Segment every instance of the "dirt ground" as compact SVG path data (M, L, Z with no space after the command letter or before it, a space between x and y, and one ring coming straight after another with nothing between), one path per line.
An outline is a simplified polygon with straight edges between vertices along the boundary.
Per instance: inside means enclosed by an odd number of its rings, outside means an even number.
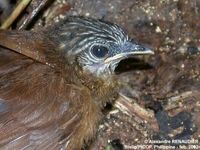
M200 69L200 0L80 0L57 0L51 5L49 5L41 15L37 16L37 22L28 28L32 29L36 29L42 26L46 27L60 20L67 16L78 15L101 19L116 23L123 27L131 37L141 43L148 45L156 54L144 59L150 67L139 67L135 65L136 59L130 60L127 67L126 62L119 67L119 72L124 72L119 75L122 82L126 83L127 86L120 92L131 99L131 103L130 110L134 109L136 104L148 113L153 115L151 120L146 119L136 113L119 108L117 104L110 109L100 127L96 140L91 144L90 149L97 150L146 149L200 149ZM13 28L17 28L25 15L16 22ZM34 3L37 0L33 0L30 10L34 8ZM166 144L161 144L158 142L169 142ZM4 19L2 16L1 21Z

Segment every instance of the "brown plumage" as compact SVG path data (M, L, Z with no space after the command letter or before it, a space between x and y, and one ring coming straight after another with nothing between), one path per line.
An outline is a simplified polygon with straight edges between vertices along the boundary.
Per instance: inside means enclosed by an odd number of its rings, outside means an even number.
M95 135L98 124L102 117L101 111L106 102L113 100L119 87L114 71L119 61L129 56L136 54L149 54L153 52L139 45L128 37L119 27L113 24L97 20L78 17L71 17L49 29L35 32L27 31L8 31L0 30L0 121L0 149L36 149L40 150L51 149L80 149Z

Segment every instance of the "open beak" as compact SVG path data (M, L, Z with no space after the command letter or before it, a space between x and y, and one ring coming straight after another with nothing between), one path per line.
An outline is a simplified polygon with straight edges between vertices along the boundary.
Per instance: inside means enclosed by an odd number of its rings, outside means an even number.
M148 48L145 47L137 44L137 45L130 42L128 42L128 43L123 46L124 47L119 48L118 53L114 54L113 56L109 57L104 60L105 63L110 63L114 61L118 61L118 62L123 59L133 57L131 56L140 55L153 55L154 53L153 51Z

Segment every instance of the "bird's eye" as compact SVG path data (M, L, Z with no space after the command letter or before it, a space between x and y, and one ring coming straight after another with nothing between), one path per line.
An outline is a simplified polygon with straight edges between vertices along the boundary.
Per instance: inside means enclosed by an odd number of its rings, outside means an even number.
M104 46L100 46L102 45L98 46L93 46L91 50L91 52L95 57L100 58L104 58L108 53L108 48Z

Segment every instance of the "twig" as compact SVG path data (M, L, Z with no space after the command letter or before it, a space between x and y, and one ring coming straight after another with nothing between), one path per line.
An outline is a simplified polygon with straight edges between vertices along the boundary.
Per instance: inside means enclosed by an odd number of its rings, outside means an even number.
M53 0L44 0L40 1L37 1L38 5L37 3L37 7L32 10L32 12L30 12L30 13L26 19L25 19L21 25L20 24L19 30L27 28L27 27L31 22L33 19L34 18L38 15L38 14L46 5L52 1Z
M9 17L10 18L7 18L5 22L4 22L0 28L3 29L8 29L16 19L27 6L31 1L32 0L22 0L15 9Z
M184 92L177 96L172 97L168 99L168 104L163 108L167 111L169 111L175 109L180 108L180 102L182 102L181 104L187 101L189 97L192 98L192 97L197 99L196 96L197 98L199 94L200 95L198 91L188 91ZM191 106L194 107L191 102L190 100L191 105L190 103L190 106L188 106L186 107L191 107Z
M131 116L135 115L141 118L143 119L141 120L145 120L150 124L151 128L155 131L158 131L159 129L156 119L154 116L155 115L151 112L146 110L140 106L136 103L132 103L129 101L134 101L129 98L123 95L121 95L117 100L115 104L116 107L124 113L129 114L127 115Z
M195 92L190 91L186 91L186 92L179 94L181 95L175 96L173 97L168 99L168 101L172 102L176 102L180 100L188 97L190 96Z

